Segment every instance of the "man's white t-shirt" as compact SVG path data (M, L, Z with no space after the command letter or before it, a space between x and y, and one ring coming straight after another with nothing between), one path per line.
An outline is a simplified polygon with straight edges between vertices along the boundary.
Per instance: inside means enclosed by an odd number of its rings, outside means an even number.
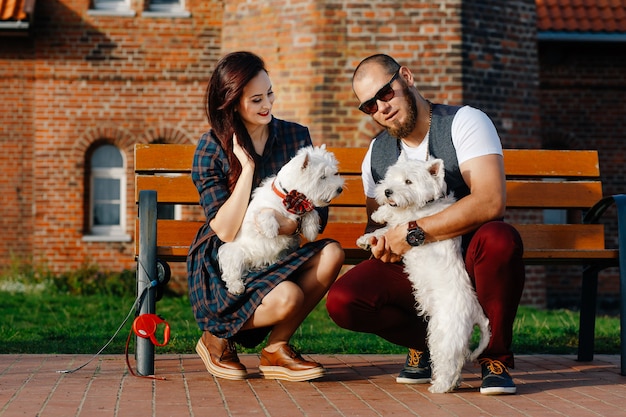
M502 155L502 146L496 129L489 117L482 111L469 106L464 106L458 110L453 119L451 127L452 140L456 153L459 165L473 158L490 154L497 154ZM371 156L372 146L376 139L371 142L361 167L364 190L367 197L375 198L375 184L371 171ZM418 147L409 147L401 141L402 149L410 159L425 160L428 146L428 134Z

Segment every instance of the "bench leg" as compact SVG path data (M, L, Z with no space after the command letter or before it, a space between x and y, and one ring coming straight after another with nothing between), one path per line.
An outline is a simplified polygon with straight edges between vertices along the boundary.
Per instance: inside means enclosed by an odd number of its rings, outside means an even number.
M140 191L139 200L139 252L137 270L137 293L141 295L144 289L148 288L140 307L138 314L155 314L155 292L156 288L152 283L158 280L157 273L156 241L157 221L157 205L156 192L151 190ZM137 374L145 376L154 374L154 346L150 340L136 336L136 352Z
M589 265L583 268L583 275L581 295L581 303L579 332L578 361L592 361L594 353L595 330L596 308L598 277L599 267Z

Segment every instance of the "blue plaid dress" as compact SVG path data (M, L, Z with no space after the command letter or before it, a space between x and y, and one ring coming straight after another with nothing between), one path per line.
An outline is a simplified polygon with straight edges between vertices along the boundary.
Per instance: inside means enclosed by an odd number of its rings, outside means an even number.
M187 259L188 285L190 300L196 320L201 330L207 330L220 338L231 338L249 348L258 345L269 332L270 328L258 329L239 332L244 323L250 318L265 296L282 281L290 279L302 265L332 240L327 239L309 243L280 261L263 270L251 272L244 276L245 294L233 295L228 292L221 278L217 258L218 248L223 243L211 229L209 223L229 196L227 177L229 166L225 152L211 130L202 136L195 151L192 172L192 178L199 192L201 205L205 211L206 222L200 229L190 248ZM261 162L256 164L254 181L257 186L262 179L276 174L281 167L293 157L300 148L311 145L311 139L307 128L298 124L273 118L270 124L270 133ZM328 218L328 209L318 209L324 227Z

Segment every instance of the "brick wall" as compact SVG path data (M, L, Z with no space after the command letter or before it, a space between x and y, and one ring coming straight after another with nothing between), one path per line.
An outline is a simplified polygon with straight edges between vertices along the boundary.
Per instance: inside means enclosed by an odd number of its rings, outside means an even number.
M537 148L541 147L538 88L538 58L536 42L536 11L535 0L500 1L496 0L464 0L462 9L463 19L463 102L480 108L491 116L500 134L504 146L511 148Z
M0 197L2 203L0 207L0 265L8 265L13 257L28 257L32 251L32 242L34 206L33 162L34 143L33 139L35 79L34 50L34 41L26 38L19 38L9 42L0 39L0 89L2 96L0 107Z
M187 0L193 12L192 18L155 18L142 16L142 1L133 1L136 17L94 16L87 14L89 0L67 0L55 2L38 2L33 39L0 43L0 59L19 64L14 73L7 73L2 82L9 86L0 113L3 129L3 169L2 194L10 199L2 209L3 235L0 265L8 265L8 248L24 258L33 255L35 262L44 263L57 272L75 268L86 262L94 262L111 271L134 267L134 242L89 242L83 240L86 223L84 216L86 198L85 163L94 144L105 142L113 143L123 151L127 175L127 233L133 236L136 211L134 200L133 145L158 139L166 142L193 143L208 127L204 116L202 98L211 67L221 54L222 1ZM5 239L7 229L15 239ZM7 71L8 65L2 65L2 71Z
M541 65L540 69L542 114L541 113L543 146L564 149L599 149L600 169L603 176L604 195L623 194L626 189L626 155L624 151L626 143L626 100L624 96L626 89L626 46L623 42L591 43L566 43L541 42L539 49ZM572 272L579 275L580 269L564 268L551 268L549 274L547 290L551 307L568 307L578 302L578 294L574 291L580 286L580 277L572 278ZM599 279L600 309L614 311L619 308L619 277L617 268L610 268L601 273ZM616 214L614 208L605 214L608 246L617 248L617 225L614 221Z
M409 2L382 0L358 3L349 1L271 0L260 2L245 0L234 0L226 3L224 17L223 50L248 49L263 55L269 68L277 97L274 107L276 116L298 121L309 126L315 143L328 142L349 146L365 146L380 128L356 109L357 103L351 88L351 78L355 67L363 58L378 52L390 54L415 72L418 86L428 98L442 102L460 102L462 98L460 1L447 1L445 7L427 0Z

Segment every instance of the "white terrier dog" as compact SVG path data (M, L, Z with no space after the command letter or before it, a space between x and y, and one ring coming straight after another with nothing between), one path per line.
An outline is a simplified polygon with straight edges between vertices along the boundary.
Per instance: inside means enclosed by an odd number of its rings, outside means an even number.
M323 145L319 147L310 146L302 149L287 163L283 166L276 176L268 177L254 190L241 227L233 241L225 243L218 249L218 259L223 279L229 292L233 294L242 294L245 286L241 277L248 271L269 266L300 246L300 234L288 235L278 235L279 225L275 217L275 211L298 222L303 236L309 241L314 241L318 236L320 224L319 214L313 208L326 206L343 191L344 181L338 174L338 162L333 154Z
M475 360L488 344L490 337L489 322L479 303L464 264L461 251L461 237L412 247L403 257L406 272L413 286L417 311L428 318L428 344L431 358L432 382L429 391L435 393L449 392L458 387L461 381L462 368L466 360ZM380 237L391 227L419 219L439 212L456 202L452 195L446 196L443 161L439 159L428 161L409 160L402 153L397 163L389 168L384 178L376 187L376 199L380 206L372 215L372 220L387 226L360 237L356 245L369 250L372 237ZM480 327L481 338L477 348L470 354L469 345L475 323Z

